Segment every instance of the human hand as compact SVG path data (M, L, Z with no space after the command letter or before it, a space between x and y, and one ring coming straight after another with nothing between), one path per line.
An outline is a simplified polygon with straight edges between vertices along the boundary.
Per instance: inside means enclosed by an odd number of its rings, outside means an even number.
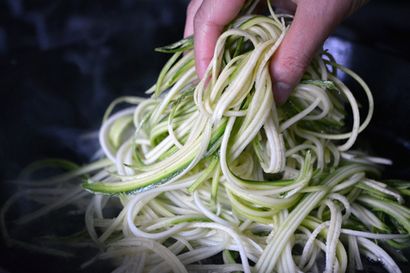
M281 45L273 57L270 64L270 72L273 83L273 90L276 102L281 104L286 101L294 86L298 83L316 51L337 25L349 14L366 2L366 0L277 0L272 2L277 7L295 13L293 22ZM194 47L196 63L196 70L200 78L202 78L212 58L217 40L226 25L238 15L245 1L241 0L191 0L187 10L187 14L184 37L194 34Z

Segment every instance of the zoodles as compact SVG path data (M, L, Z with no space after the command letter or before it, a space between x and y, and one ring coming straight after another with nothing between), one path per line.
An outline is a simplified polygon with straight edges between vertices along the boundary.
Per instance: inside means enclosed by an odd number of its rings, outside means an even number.
M16 220L20 224L26 224L52 211L71 204L88 204L84 211L86 228L90 237L101 250L95 259L112 259L118 266L114 272L350 272L363 269L362 257L380 261L388 272L400 272L400 269L388 252L409 246L410 211L405 204L405 197L409 195L409 183L378 182L380 170L377 164L389 161L358 153L351 149L359 135L371 121L374 105L372 95L366 83L352 71L336 63L328 51L321 51L314 58L285 105L275 106L268 63L280 44L290 24L289 16L272 14L268 16L247 15L234 21L218 40L213 58L202 81L196 77L192 38L188 38L157 50L173 54L160 73L157 82L147 92L150 98L128 97L117 98L108 109L99 133L99 139L104 157L84 167L69 166L71 170L55 178L26 183L27 191L19 192L6 203L1 212L2 232L8 243L32 248L36 247L9 236L5 215L11 205L23 195L45 206ZM337 70L347 74L360 85L368 100L367 113L363 114L353 92L336 77ZM19 179L25 181L44 165L28 168ZM117 104L128 104L128 108L113 113ZM346 125L344 120L348 114L352 114L352 124ZM109 208L119 212L113 217L106 214ZM208 261L219 255L222 263ZM68 167L69 163L57 162L57 166Z

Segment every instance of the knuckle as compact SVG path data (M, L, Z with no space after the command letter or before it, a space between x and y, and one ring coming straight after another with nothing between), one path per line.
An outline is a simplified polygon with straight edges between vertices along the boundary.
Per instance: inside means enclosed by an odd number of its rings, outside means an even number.
M193 0L191 1L190 1L187 7L187 15L191 15L192 16L196 14L194 14L196 11L196 4L195 2L197 1Z
M279 68L277 72L285 77L289 77L289 73L291 75L299 75L303 73L306 68L309 59L306 55L301 57L293 55L288 55L290 56L283 57L280 62L279 64Z
M186 11L187 15L187 18L191 18L192 22L194 20L203 2L203 0L191 0L188 4Z
M206 21L206 13L200 8L199 8L196 13L194 17L194 24L199 26L200 25L205 23Z

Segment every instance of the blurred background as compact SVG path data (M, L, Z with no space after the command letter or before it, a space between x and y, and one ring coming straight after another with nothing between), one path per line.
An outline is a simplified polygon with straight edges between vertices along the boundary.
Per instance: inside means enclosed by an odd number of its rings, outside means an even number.
M69 0L0 0L0 207L15 190L9 180L14 178L23 167L36 160L53 157L65 158L81 163L87 162L98 147L94 137L105 109L114 98L124 95L140 95L153 84L160 69L169 56L154 52L153 48L177 41L182 38L187 0L123 0L113 1ZM395 165L386 169L385 177L410 179L410 3L406 1L378 1L374 0L343 22L325 44L338 61L346 65L363 77L375 94L376 112L371 125L359 140L360 149L378 155L394 159ZM59 272L77 272L78 265L69 260L53 260L5 247L1 240L0 255L0 272L55 272L55 268L59 268Z

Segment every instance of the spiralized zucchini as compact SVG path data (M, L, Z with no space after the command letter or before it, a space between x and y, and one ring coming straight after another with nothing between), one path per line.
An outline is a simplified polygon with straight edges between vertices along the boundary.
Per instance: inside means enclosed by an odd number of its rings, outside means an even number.
M328 52L322 51L315 56L302 79L293 91L287 103L279 107L275 105L268 63L283 39L290 22L289 16L279 16L272 13L271 16L247 16L237 19L218 39L213 59L201 81L196 77L192 38L187 39L157 50L173 54L160 73L156 84L147 91L151 98L124 97L115 100L107 111L99 136L104 157L90 165L72 170L56 178L28 183L29 190L12 197L2 210L2 231L8 243L31 246L9 236L5 215L10 206L23 195L45 205L41 209L17 219L18 224L26 224L51 211L70 204L89 204L85 210L85 225L92 240L102 251L92 262L111 258L118 266L115 272L342 272L363 269L362 256L379 261L390 272L401 272L388 251L409 246L410 211L405 205L403 196L409 195L409 184L385 183L376 180L379 172L376 163L387 163L382 159L368 156L350 150L359 134L369 124L373 111L373 98L365 82L352 71L336 63ZM352 91L335 76L338 70L352 77L362 88L368 100L367 113L363 115ZM40 166L27 169L20 180L27 180ZM114 107L124 102L130 106L112 115ZM352 114L352 123L346 126L345 117ZM113 217L106 214L110 209L119 212ZM81 184L84 174L89 178Z

